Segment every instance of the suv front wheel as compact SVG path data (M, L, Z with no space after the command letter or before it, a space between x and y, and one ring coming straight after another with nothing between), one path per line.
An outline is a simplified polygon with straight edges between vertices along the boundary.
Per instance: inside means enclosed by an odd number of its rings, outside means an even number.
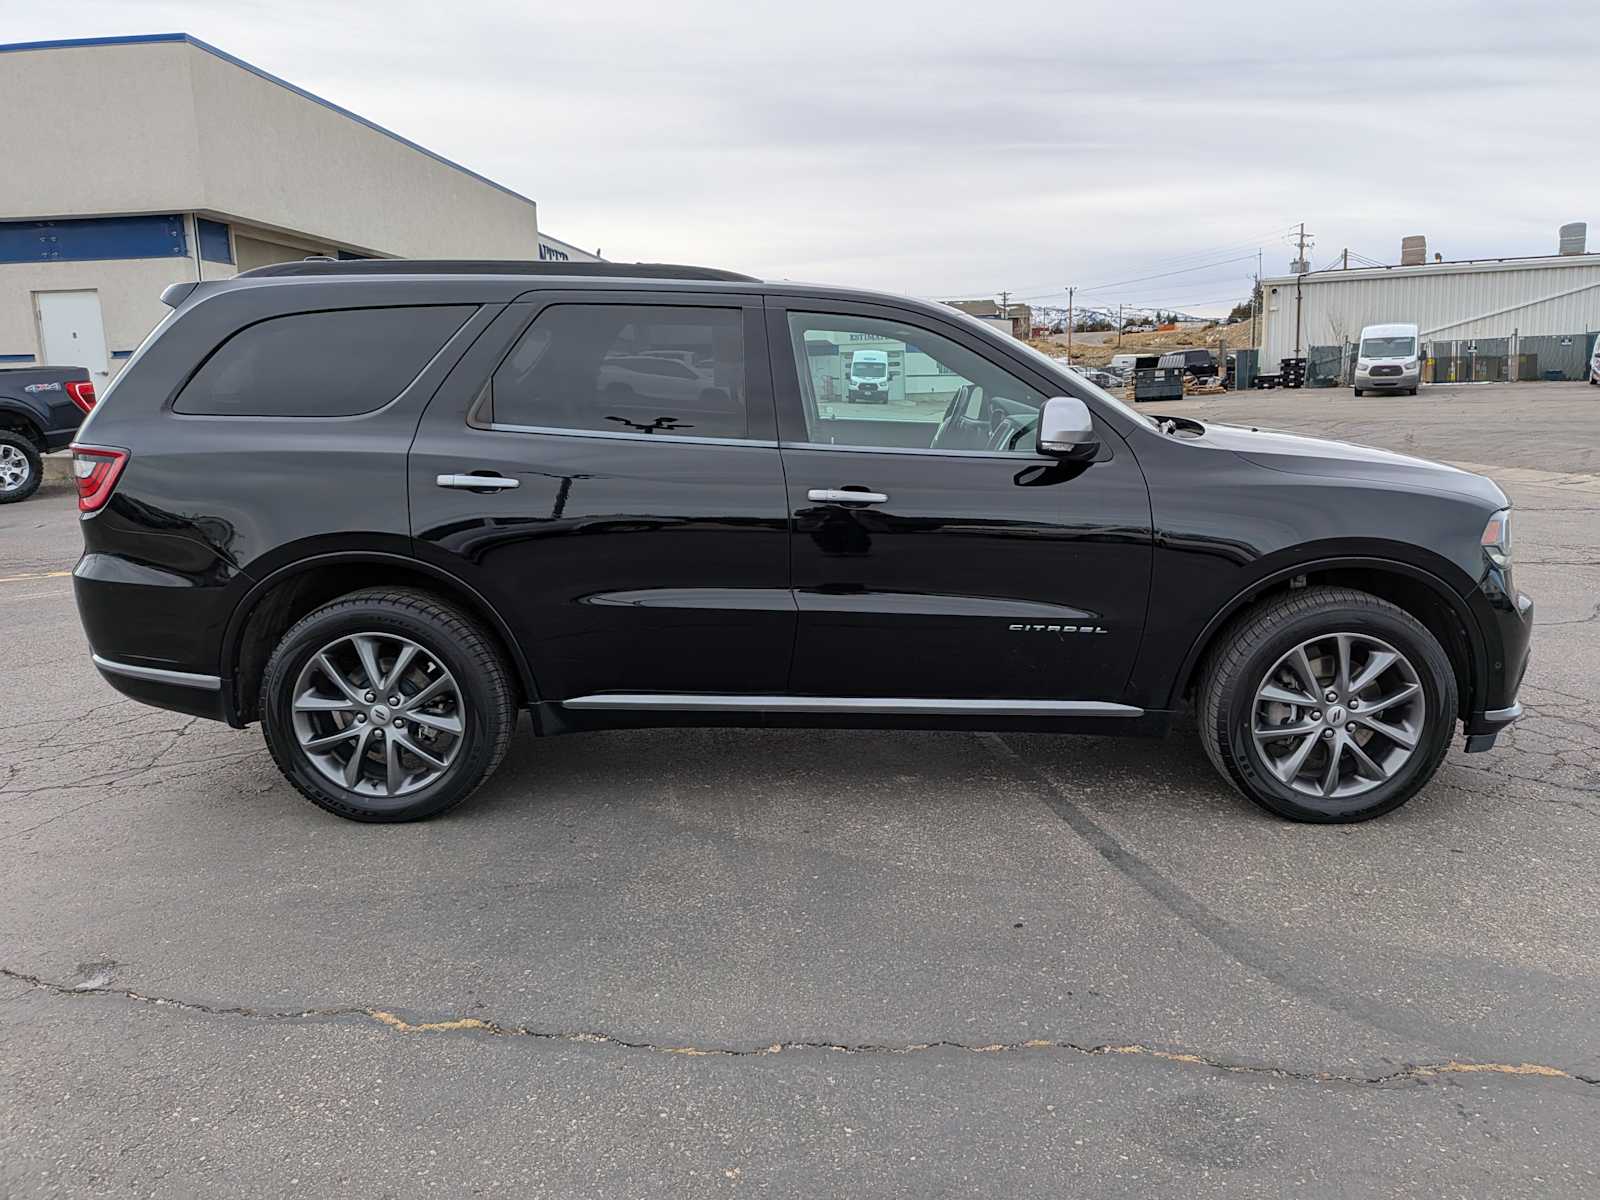
M1197 699L1203 744L1214 765L1248 798L1282 817L1309 822L1352 822L1374 818L1400 806L1433 778L1448 748L1457 715L1457 685L1452 665L1436 638L1410 614L1376 596L1346 588L1322 587L1293 592L1269 600L1237 621L1209 656Z
M331 813L362 822L401 822L432 816L461 803L492 773L505 754L517 715L509 671L490 637L470 619L430 594L403 590L374 590L349 594L307 615L287 632L272 655L263 678L260 706L265 739L277 765L302 794Z

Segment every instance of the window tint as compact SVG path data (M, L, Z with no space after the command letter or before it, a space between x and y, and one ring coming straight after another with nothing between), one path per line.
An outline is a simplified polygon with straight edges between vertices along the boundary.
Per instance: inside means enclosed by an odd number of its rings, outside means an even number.
M806 441L816 444L1033 453L1035 427L1045 396L982 356L938 334L876 318L794 313L789 318L807 424ZM887 362L885 382L869 382L861 369L866 361Z
M730 438L748 437L742 312L738 309L667 306L577 304L550 306L538 316L493 377L492 416L496 424L546 428Z
M473 311L471 305L358 309L299 314L269 319L240 330L210 356L185 386L174 405L175 412L206 415L325 417L356 415L378 409L399 395Z

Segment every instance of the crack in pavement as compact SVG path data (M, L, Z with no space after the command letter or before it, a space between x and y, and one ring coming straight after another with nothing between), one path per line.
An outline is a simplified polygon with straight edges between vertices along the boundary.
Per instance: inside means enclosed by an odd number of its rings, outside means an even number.
M295 1010L261 1010L241 1005L223 1005L155 996L128 989L54 982L31 974L0 966L0 976L61 997L109 996L143 1005L216 1016L275 1022L362 1019L400 1035L443 1035L460 1033L582 1045L599 1045L656 1054L686 1057L750 1058L808 1051L863 1055L906 1056L942 1049L974 1054L1008 1054L1055 1051L1083 1057L1137 1056L1186 1067L1328 1085L1383 1086L1457 1075L1517 1076L1564 1080L1600 1088L1600 1078L1542 1063L1482 1062L1453 1059L1405 1065L1388 1072L1366 1076L1231 1061L1197 1053L1169 1050L1140 1043L1082 1043L1061 1039L1030 1039L1012 1042L975 1043L944 1039L896 1044L813 1041L779 1041L753 1047L678 1045L632 1040L593 1031L550 1031L474 1017L453 1017L412 1022L388 1009L359 1006Z

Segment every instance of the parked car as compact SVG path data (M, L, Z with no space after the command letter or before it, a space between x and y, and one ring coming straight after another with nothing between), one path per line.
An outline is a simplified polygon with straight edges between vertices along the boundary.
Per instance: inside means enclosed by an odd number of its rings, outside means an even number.
M889 396L889 359L886 351L865 349L854 351L850 361L847 400L851 402L878 403L887 403Z
M1160 356L1158 366L1165 368L1179 368L1189 377L1195 379L1209 379L1217 377L1218 370L1214 354L1208 349L1189 349L1166 353Z
M1141 355L1134 353L1119 353L1113 355L1109 363L1109 370L1125 379L1135 369L1137 362Z
M31 496L41 484L43 474L42 455L68 447L86 414L95 407L95 392L88 369L77 367L38 366L0 367L0 504L20 502Z
M74 457L85 551L74 572L77 603L97 667L116 689L147 703L242 726L260 721L269 752L294 786L324 809L365 822L421 818L457 805L496 769L522 710L538 734L639 726L788 725L1160 735L1192 696L1206 753L1226 780L1259 805L1290 819L1341 823L1398 807L1431 779L1462 722L1469 752L1487 750L1518 713L1533 607L1513 584L1508 500L1490 479L1394 453L1177 417L1141 415L1030 348L940 304L692 268L622 264L495 264L368 261L281 264L165 292L175 311L133 357L81 431ZM818 396L835 368L805 347L855 338L915 348L956 388L945 408L885 421ZM663 389L626 399L654 422L618 421L605 367L619 345L635 356L656 344L707 351L729 404L703 425L696 396Z
M1417 394L1421 379L1421 369L1419 327L1415 324L1383 324L1368 326L1362 330L1353 382L1353 394L1358 397L1366 390L1403 391L1411 395Z

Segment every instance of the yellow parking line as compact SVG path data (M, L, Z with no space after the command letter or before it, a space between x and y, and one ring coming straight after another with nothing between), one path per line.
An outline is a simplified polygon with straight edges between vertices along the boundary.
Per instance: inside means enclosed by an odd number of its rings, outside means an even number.
M0 577L0 583L20 582L69 576L73 573L70 569L46 572Z

